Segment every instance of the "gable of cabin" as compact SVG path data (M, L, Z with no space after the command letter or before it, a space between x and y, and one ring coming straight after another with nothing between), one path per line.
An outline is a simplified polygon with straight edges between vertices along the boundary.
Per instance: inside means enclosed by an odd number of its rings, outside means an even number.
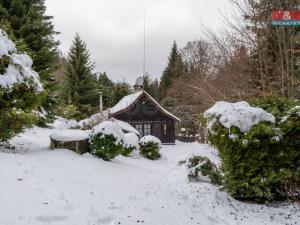
M127 108L121 111L111 115L113 117L119 120L125 121L129 123L134 127L140 132L141 136L151 135L155 136L161 140L163 144L175 144L175 125L176 121L174 117L173 117L163 109L155 102L145 93L136 99L136 101Z

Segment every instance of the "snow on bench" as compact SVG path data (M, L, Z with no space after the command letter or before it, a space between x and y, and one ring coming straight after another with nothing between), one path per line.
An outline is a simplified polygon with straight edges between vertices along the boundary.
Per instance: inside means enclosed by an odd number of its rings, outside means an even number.
M87 131L72 129L65 129L54 133L50 135L51 144L50 145L50 149L60 148L61 149L67 149L72 150L80 154L84 153L89 152L89 132Z

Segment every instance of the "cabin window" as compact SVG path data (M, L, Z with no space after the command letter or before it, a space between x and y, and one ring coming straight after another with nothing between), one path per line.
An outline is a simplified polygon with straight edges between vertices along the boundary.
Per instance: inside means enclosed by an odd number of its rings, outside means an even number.
M138 132L142 135L143 133L143 125L141 124L136 124L135 127Z
M149 135L151 135L151 124L144 124L144 133L143 131L144 136Z
M151 135L151 123L135 123L137 124L133 124L133 125L139 133L139 134L143 136L150 135Z

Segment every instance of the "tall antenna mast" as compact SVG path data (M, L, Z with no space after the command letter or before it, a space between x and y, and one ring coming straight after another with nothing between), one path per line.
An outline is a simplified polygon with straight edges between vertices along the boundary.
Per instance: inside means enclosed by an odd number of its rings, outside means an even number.
M144 80L144 79L146 71L146 11L144 8L144 44L143 48L144 46L143 53L143 82Z

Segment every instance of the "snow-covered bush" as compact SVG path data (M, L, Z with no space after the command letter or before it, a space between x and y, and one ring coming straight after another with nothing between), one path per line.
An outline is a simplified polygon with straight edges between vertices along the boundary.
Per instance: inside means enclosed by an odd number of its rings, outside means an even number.
M220 185L222 184L222 180L223 178L220 171L219 170L215 164L210 161L207 157L197 156L193 156L179 163L183 164L183 163L187 166L188 170L188 177L187 177L189 181L205 181L213 184Z
M124 149L122 153L122 155L127 156L134 151L138 149L139 143L139 139L137 135L133 133L125 133L124 136Z
M25 127L30 126L38 121L38 116L37 109L43 99L42 86L39 80L39 76L31 67L33 62L28 55L17 52L15 45L8 37L4 31L0 29L0 142L8 139L20 131Z
M62 117L68 119L68 120L76 118L76 117L78 114L78 108L74 105L70 104L72 105L63 105L59 106L56 110L57 115Z
M145 157L152 160L155 160L161 157L160 156L159 150L161 146L161 141L157 138L153 136L149 135L141 138L139 143L140 149L140 153Z
M124 135L117 123L109 121L104 121L92 129L90 140L92 154L104 159L105 160L111 160L120 154L124 151L124 144L123 146Z
M264 109L250 106L247 102L234 103L218 102L204 114L207 120L209 136L209 140L219 151L225 176L225 187L232 196L239 199L260 201L269 200L273 200L292 197L299 197L300 185L300 141L300 114L297 113L297 107L281 101L280 107L277 99L273 104L271 99L263 100L255 100L255 106L265 106Z
M261 99L253 99L250 104L255 107L258 107L263 109L268 112L273 114L276 118L276 119L281 120L280 118L281 118L287 115L291 109L300 105L300 100L286 99L287 98L277 97L270 97L272 96Z

